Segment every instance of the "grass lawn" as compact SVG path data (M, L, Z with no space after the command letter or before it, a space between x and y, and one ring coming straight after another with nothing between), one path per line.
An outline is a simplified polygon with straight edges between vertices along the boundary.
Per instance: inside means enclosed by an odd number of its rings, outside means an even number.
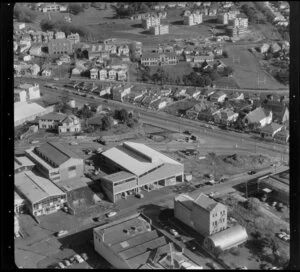
M151 75L155 73L156 72L158 68L162 68L165 71L170 75L170 77L175 79L178 76L183 77L181 76L189 74L194 71L193 70L189 63L185 62L180 62L176 65L158 66L154 67L150 67L150 71Z
M216 85L216 87L224 88L228 87L229 88L239 88L238 84L236 82L233 78L227 77L222 77L218 79L214 82Z
M271 76L265 72L260 65L258 59L251 53L247 49L231 46L226 48L226 50L228 53L228 58L222 59L226 66L231 66L234 70L233 74L233 78L236 82L240 88L258 88L257 80L259 75L261 81L265 78L265 84L260 83L259 88L272 89L287 88L278 82ZM240 58L240 62L236 61L233 64L233 57L236 59Z

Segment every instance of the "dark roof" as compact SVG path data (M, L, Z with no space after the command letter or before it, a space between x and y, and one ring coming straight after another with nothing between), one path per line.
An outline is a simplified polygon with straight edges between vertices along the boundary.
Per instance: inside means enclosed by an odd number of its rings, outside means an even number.
M62 145L58 143L51 142L47 142L39 147L36 147L35 150L36 150L38 154L42 154L51 161L57 164L57 165L61 165L62 164L71 158L79 158L79 156L68 149Z
M64 120L67 116L68 115L60 113L52 112L50 113L49 113L39 117L40 120L49 120L60 121Z
M195 199L194 202L197 205L208 211L210 211L214 209L219 203L205 195L201 195Z

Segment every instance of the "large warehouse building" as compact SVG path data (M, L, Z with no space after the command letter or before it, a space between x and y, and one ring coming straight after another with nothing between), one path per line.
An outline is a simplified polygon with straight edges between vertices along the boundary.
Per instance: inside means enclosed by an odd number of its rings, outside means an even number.
M162 154L143 144L131 142L125 142L121 145L110 149L102 153L101 156L102 165L111 171L113 174L101 178L101 183L104 190L111 201L115 202L128 194L137 193L142 189L147 190L157 189L184 181L184 165Z
M31 213L35 216L46 215L55 212L63 207L67 200L66 194L59 189L56 185L49 180L41 176L35 171L25 171L15 175L15 188L17 193L26 201L26 205Z
M25 151L26 155L35 163L37 168L48 178L56 183L60 181L83 176L84 167L84 163L82 158L80 158L74 153L62 145L58 143L51 142L47 142L41 146L29 149Z
M126 218L121 219L105 225L95 228L93 232L94 236L94 247L96 251L114 267L118 269L179 269L181 268L196 269L200 267L185 255L182 248L179 248L170 240L159 231L154 228L148 220L139 214L135 214Z

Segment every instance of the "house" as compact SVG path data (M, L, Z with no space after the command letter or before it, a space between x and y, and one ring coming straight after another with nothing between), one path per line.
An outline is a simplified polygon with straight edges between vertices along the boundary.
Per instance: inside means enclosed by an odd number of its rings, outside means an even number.
M123 102L125 96L129 95L131 91L132 86L128 85L120 85L122 86L117 86L112 88L111 92L112 96L112 99L118 101Z
M120 81L125 81L127 78L126 71L125 71L121 69L117 71L117 80Z
M229 109L221 109L220 111L213 115L214 117L214 122L217 123L224 125L226 125L226 126L236 121L239 115L240 114L236 113Z
M72 41L73 44L76 44L80 42L80 35L77 33L72 33L68 35L67 38L67 39Z
M265 43L260 47L260 51L262 54L268 52L268 51L270 47L270 45L266 43Z
M227 96L223 91L217 91L213 93L209 98L210 101L216 103L220 103L224 102L224 101Z
M290 135L289 130L284 127L281 130L275 134L273 138L275 142L276 142L280 143L285 144L289 142L289 139Z
M260 129L260 135L262 139L272 140L274 137L274 135L280 131L282 131L281 130L283 126L279 124L273 122L269 124Z
M266 109L267 110L272 111L273 115L273 121L278 123L280 124L287 123L289 120L289 110L288 106L284 103L279 101L271 101L267 100L261 104L262 108Z
M25 83L19 85L19 88L26 91L27 95L27 96L29 100L36 99L40 98L40 89L39 84L33 83L35 84L31 84Z
M242 93L236 92L234 92L228 96L228 99L231 100L244 100L244 93L240 92Z
M174 198L174 215L176 219L187 225L205 237L206 236L210 236L223 230L227 229L227 207L221 203L218 202L201 193L199 196L194 199L190 196L182 194Z
M41 73L41 75L46 77L50 77L52 73L52 70L48 69L43 69Z
M35 56L41 56L42 52L42 45L40 44L33 44L30 49L29 51L30 55Z
M71 61L71 59L69 55L65 54L63 55L58 59L63 63L70 63Z
M73 51L73 46L72 41L71 41L67 39L54 39L48 42L48 51L50 55L56 55L71 54Z
M214 114L219 111L217 108L212 106L212 107L207 108L198 112L198 118L199 120L208 121L206 122L210 121L214 121Z
M27 94L25 90L17 88L14 88L14 101L16 102L20 102L18 101L22 102L27 101Z
M105 69L101 69L99 72L99 79L102 80L106 80L108 75L107 70Z
M99 73L98 69L94 68L93 67L90 71L90 78L93 79L98 79L98 73Z
M37 147L33 147L25 151L25 155L36 164L36 168L46 177L58 185L60 181L83 177L84 168L84 164L83 159L78 157L78 155L69 150L67 146L56 142L49 142L49 141Z
M200 55L198 56L194 56L193 58L193 62L196 63L210 62L214 61L214 56L212 55Z
M25 55L23 58L24 61L30 61L32 59L31 55Z
M55 34L55 39L65 39L66 37L65 33L61 31L57 32Z
M270 47L270 52L272 53L276 53L280 51L281 49L280 45L277 43L273 43Z
M67 115L62 113L60 113L52 112L39 117L39 128L42 129L53 129L57 130L59 125L63 120L67 118Z
M73 133L80 132L81 130L81 126L79 118L78 118L74 115L68 115L65 119L61 120L58 125L58 132L59 134L68 133Z
M273 115L272 111L270 111L266 110L261 107L259 107L257 108L246 115L243 119L244 124L246 125L253 124L257 124L257 123L261 126L259 127L263 127L267 125L272 123Z
M108 72L108 79L111 80L116 80L116 70L112 69L111 68Z
M141 64L147 66L168 65L176 65L178 62L177 55L174 53L146 53L141 56Z

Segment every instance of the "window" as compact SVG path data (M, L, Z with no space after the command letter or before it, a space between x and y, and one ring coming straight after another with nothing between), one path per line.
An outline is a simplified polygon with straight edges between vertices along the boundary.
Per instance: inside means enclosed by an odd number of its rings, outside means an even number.
M72 166L68 168L68 171L76 170L76 166Z

